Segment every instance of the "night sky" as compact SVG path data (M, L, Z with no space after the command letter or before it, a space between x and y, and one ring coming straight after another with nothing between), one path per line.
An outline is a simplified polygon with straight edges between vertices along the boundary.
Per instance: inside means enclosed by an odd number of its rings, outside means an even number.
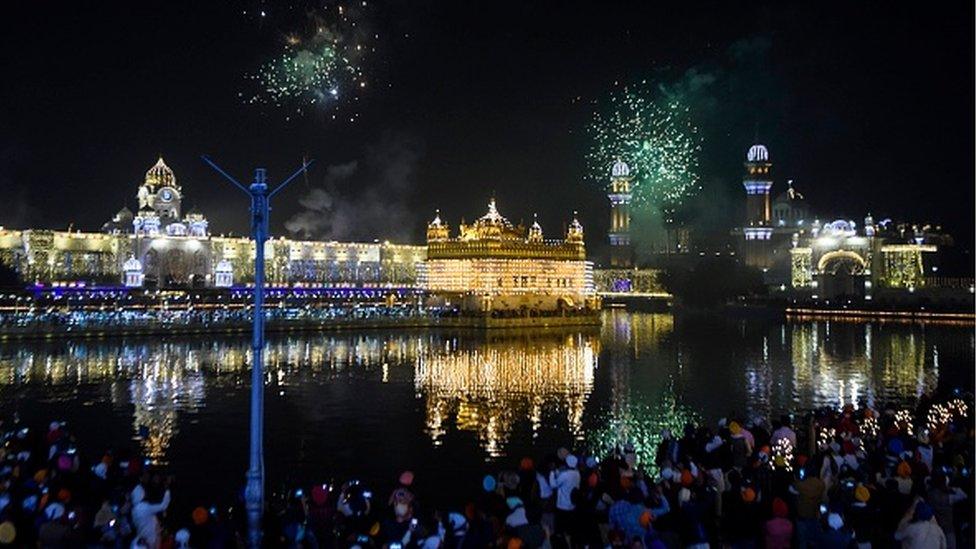
M376 2L362 10L361 27L376 50L362 62L367 85L355 100L347 93L336 106L296 115L290 108L246 104L240 96L251 84L244 78L281 50L288 28L301 22L294 12L313 2L208 1L24 2L6 7L0 25L3 84L0 88L0 180L5 196L0 225L95 230L124 204L134 209L136 186L160 153L175 171L185 193L184 210L194 206L208 216L214 233L246 230L246 201L198 160L205 152L245 181L255 165L268 166L272 180L283 177L305 157L318 160L312 172L276 199L272 232L283 235L287 220L310 220L317 237L419 241L435 207L451 225L480 216L492 194L509 219L530 221L533 211L551 235L578 209L592 245L600 244L607 225L608 200L593 182L584 181L585 128L595 105L616 83L645 79L671 87L689 86L689 101L703 136L701 206L694 221L709 229L731 226L740 216L742 159L755 138L769 146L778 193L790 178L823 217L883 218L940 223L971 247L974 224L974 72L972 3L819 2L805 7L741 2L591 2Z

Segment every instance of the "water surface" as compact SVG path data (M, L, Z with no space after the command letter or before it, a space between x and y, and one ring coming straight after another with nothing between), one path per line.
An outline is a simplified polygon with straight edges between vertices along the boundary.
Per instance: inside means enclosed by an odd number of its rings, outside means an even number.
M448 499L475 488L486 461L506 464L560 446L602 448L627 439L650 451L662 427L678 428L688 420L711 421L731 413L766 415L826 405L898 403L909 405L923 392L973 386L974 338L971 326L836 321L758 322L737 320L677 321L671 315L606 311L601 328L524 332L379 331L273 334L267 349L266 407L267 467L271 488L354 475L381 485L407 467L444 488L438 496ZM15 412L32 425L43 425L52 419L65 419L79 436L83 453L94 459L105 447L130 445L177 473L180 500L186 504L232 495L246 468L250 346L246 337L153 337L109 340L7 341L0 348L0 414L8 418Z

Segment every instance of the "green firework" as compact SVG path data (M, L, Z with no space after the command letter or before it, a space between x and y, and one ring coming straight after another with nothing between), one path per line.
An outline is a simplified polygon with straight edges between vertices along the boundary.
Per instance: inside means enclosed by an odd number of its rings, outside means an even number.
M679 98L665 97L645 82L616 89L595 111L587 129L589 148L586 157L588 177L602 186L606 186L612 164L618 159L627 163L631 170L635 206L656 208L667 211L680 207L686 199L700 189L699 156L701 149L701 137L691 118L690 110Z

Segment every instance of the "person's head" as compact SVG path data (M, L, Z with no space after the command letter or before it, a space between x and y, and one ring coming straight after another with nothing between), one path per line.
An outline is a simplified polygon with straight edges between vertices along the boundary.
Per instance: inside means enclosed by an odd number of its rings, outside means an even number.
M871 495L869 489L863 484L858 484L854 491L854 496L856 501L863 503L869 502Z
M912 520L914 522L922 522L930 520L934 516L934 512L931 506L924 501L919 501L916 505Z
M773 500L772 510L774 517L781 518L787 518L789 514L789 509L785 501L778 497Z
M827 521L830 528L834 530L839 530L843 527L844 523L842 517L838 513L832 512L828 516Z

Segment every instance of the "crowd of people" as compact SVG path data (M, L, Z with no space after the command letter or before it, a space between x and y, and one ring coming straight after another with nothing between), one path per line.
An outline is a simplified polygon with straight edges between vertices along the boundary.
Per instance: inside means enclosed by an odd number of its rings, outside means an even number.
M403 471L389 486L370 486L356 480L296 487L271 499L263 526L266 547L319 548L524 549L573 547L648 548L706 548L868 547L947 548L973 545L973 426L966 399L956 398L936 402L924 397L915 410L875 410L864 407L813 411L796 421L788 415L769 422L764 418L727 417L712 427L688 424L679 433L662 432L653 459L641 464L636 447L624 443L608 456L561 448L546 456L524 457L510 468L484 476L480 488L452 506L422 499L438 490L438 480ZM203 505L178 510L171 506L172 479L139 455L120 450L106 451L95 460L82 458L75 435L61 421L33 430L15 421L7 427L0 456L0 547L83 547L146 548L243 546L246 525L241 502L220 509Z

